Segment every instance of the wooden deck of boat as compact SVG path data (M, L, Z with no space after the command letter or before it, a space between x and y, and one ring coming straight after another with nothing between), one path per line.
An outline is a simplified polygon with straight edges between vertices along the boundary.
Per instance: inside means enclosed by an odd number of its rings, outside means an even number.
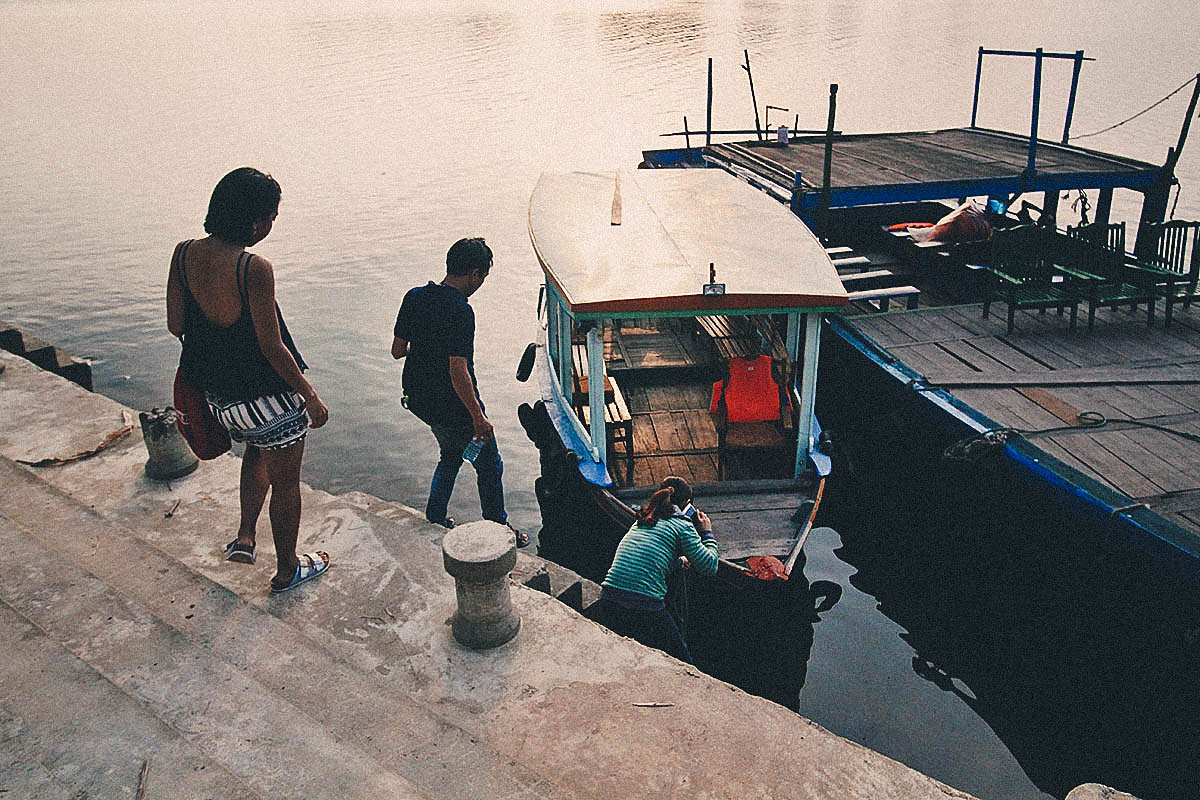
M1029 137L997 131L965 127L931 131L846 135L836 138L832 147L831 180L832 189L908 186L930 187L1019 176L1027 169ZM820 188L824 166L825 139L822 135L794 138L786 147L769 140L714 144L704 149L708 155L758 174L789 190L798 171L808 189ZM1066 176L1102 176L1123 186L1151 180L1158 167L1147 163L1040 140L1036 154L1036 175L1040 181Z
M681 385L631 386L624 389L633 421L634 459L633 486L655 486L669 475L679 475L692 483L717 481L717 433L709 411L709 388L700 382Z
M985 320L978 305L919 309L914 311L855 317L852 323L897 357L926 376L930 385L945 387L957 397L1002 425L1030 431L1074 424L1079 411L1097 411L1110 421L1099 429L1078 428L1030 438L1037 447L1186 528L1200 533L1200 442L1123 420L1152 424L1200 437L1200 308L1177 309L1172 327L1163 329L1160 317L1152 328L1146 324L1144 312L1101 310L1091 332L1084 325L1070 332L1066 318L1053 313L1018 312L1016 330L1007 335L1003 303Z

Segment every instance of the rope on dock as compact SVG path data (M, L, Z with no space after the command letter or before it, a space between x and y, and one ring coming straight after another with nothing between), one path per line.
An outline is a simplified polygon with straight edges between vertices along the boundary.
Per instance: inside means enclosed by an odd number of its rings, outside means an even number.
M1110 422L1124 423L1132 426L1153 429L1200 444L1200 435L1164 425L1123 417L1110 418L1097 411L1080 411L1075 424L1032 430L1009 427L993 428L955 442L943 450L943 459L959 461L978 461L985 455L1004 446L1009 434L1018 434L1028 439L1059 432L1100 429Z
M1165 96L1141 111L1122 121L1101 130L1086 134L1080 135L1073 135L1070 139L1075 140L1092 137L1110 131L1123 125L1143 115L1172 97L1187 86L1196 81L1198 76L1193 76L1174 90Z

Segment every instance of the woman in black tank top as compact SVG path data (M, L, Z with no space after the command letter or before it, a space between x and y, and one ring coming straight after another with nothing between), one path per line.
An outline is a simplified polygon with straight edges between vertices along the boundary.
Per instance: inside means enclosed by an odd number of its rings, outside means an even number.
M204 226L209 237L179 243L172 259L167 291L168 330L182 341L180 368L189 382L205 392L209 405L234 440L247 443L241 469L241 517L236 538L225 547L225 560L252 563L256 560L255 527L269 488L272 492L269 513L277 560L277 571L271 582L271 592L286 591L323 573L330 564L328 553L296 554L301 504L299 480L307 426L318 428L325 424L329 411L302 372L307 367L292 340L275 299L273 266L265 259L244 250L266 238L278 213L280 190L277 181L262 172L245 166L226 175L214 189Z

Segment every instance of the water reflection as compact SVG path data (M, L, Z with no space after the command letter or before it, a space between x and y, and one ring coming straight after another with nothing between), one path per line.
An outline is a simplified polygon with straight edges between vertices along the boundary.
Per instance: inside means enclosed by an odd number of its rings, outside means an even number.
M604 14L599 18L598 28L605 53L622 55L635 54L638 60L647 63L676 59L702 53L705 33L709 30L707 20L699 14L681 10L666 9L655 11L637 11Z
M843 506L837 522L845 543L837 555L858 569L850 583L878 600L881 612L904 628L901 636L912 648L911 673L984 720L1036 787L1058 798L1080 783L1092 781L1120 787L1141 797L1192 798L1200 795L1200 778L1192 767L1200 761L1200 689L1192 678L1200 656L1200 606L1193 588L1159 567L1046 509L1006 503L1005 494L978 475L940 475L936 493L930 483L910 482L899 494L870 492L869 471L855 491L856 503Z
M842 596L842 586L830 580L807 580L801 558L787 582L764 583L757 591L733 587L721 582L691 580L679 588L676 600L686 613L685 633L697 665L706 672L793 710L798 710L801 692L808 674L808 664L814 641L814 626L821 621L821 615L835 608Z

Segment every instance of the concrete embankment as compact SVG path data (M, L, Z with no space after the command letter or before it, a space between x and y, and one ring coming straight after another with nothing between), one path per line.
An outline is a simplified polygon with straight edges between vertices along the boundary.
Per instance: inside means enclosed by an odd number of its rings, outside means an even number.
M88 452L134 420L133 411L0 352L0 544L7 565L0 589L0 787L7 797L67 797L244 798L291 796L338 798L619 798L679 796L713 798L960 798L968 796L778 707L592 624L562 602L518 583L510 594L523 623L516 639L494 650L474 652L455 643L448 624L456 603L453 579L444 571L438 529L408 507L357 494L335 496L305 486L300 548L330 551L334 564L327 576L286 595L267 594L274 558L265 514L258 531L258 564L227 564L220 555L237 523L239 459L227 454L172 483L145 478L146 450L137 429L90 457L50 468L21 465ZM524 556L517 570L537 583L563 585L563 573ZM323 446L317 430L309 446Z

